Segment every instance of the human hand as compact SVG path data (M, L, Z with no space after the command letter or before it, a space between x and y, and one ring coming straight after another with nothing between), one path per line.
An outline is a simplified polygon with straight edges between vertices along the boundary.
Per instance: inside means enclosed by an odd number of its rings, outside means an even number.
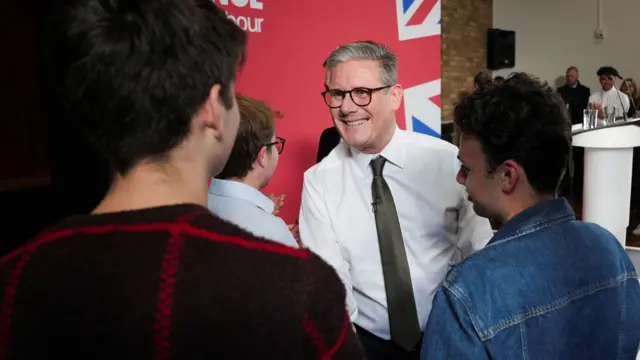
M274 203L274 209L272 213L276 217L279 213L281 208L284 204L284 200L286 196L285 194L277 196L273 194L269 194L268 196Z
M290 224L292 225L288 225L289 230L300 248L303 248L303 246L301 242L298 224Z
M602 109L602 105L597 103L589 103L588 106L588 108L594 110L598 110Z

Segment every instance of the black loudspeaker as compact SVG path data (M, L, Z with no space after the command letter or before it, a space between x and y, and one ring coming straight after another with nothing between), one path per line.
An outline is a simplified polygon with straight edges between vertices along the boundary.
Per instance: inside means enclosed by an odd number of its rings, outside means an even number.
M515 65L515 31L496 29L492 28L487 30L487 68L490 70L497 70L507 68L513 68Z

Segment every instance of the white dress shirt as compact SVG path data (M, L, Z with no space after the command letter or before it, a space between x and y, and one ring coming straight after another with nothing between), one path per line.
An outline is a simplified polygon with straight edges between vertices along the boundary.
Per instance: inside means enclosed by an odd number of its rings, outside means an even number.
M613 106L617 117L621 117L628 112L630 106L630 102L628 96L624 93L614 87L607 91L602 90L595 92L591 95L589 99L589 103L601 104L603 108L603 112L605 106Z
M238 226L256 235L279 243L297 248L298 244L283 219L272 214L275 205L271 199L253 187L237 181L223 180L213 178L210 184L208 198L208 207L210 211L221 218Z
M459 165L455 146L437 138L397 129L390 142L380 155L388 159L382 173L391 190L397 210L406 250L421 329L426 325L436 290L444 279L451 263L459 260L484 247L493 235L489 222L475 214L464 190L455 180ZM299 227L302 242L336 269L347 290L347 308L352 321L380 338L390 339L385 289L374 215L372 208L372 172L369 164L374 155L364 154L342 142L321 162L305 172Z

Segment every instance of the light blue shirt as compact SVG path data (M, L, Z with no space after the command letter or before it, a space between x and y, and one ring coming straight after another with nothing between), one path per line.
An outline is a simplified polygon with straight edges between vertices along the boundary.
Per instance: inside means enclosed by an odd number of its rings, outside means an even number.
M298 245L285 222L280 218L272 214L274 207L273 201L258 190L246 184L237 181L223 180L213 178L211 182L208 193L208 207L210 211L221 218L238 226L256 235L279 243L297 248Z

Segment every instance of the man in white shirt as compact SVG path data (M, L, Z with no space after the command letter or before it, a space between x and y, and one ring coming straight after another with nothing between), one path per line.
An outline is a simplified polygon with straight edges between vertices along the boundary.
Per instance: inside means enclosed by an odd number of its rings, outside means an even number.
M299 225L302 243L316 253L335 268L347 288L347 307L369 359L417 359L421 334L429 315L433 298L451 263L484 247L493 234L489 222L475 214L464 190L455 180L459 167L456 147L437 138L401 130L396 125L395 112L400 107L403 93L401 85L397 83L397 57L380 44L367 41L348 44L335 49L325 62L326 73L324 99L329 108L335 125L343 140L324 160L305 172Z
M216 215L256 235L297 248L298 244L285 222L280 218L273 215L275 203L269 197L263 194L260 190L266 186L275 172L280 154L284 148L285 140L275 135L276 130L274 120L275 114L266 104L246 96L238 95L237 98L240 115L240 123L237 137L228 161L221 173L211 181L208 196L208 208Z
M618 75L618 71L614 68L609 66L605 66L600 68L597 72L602 89L591 94L589 99L589 103L591 106L599 111L599 116L603 117L605 107L610 106L615 108L616 117L622 117L628 112L630 104L628 96L623 92L617 89L614 85L613 77Z

